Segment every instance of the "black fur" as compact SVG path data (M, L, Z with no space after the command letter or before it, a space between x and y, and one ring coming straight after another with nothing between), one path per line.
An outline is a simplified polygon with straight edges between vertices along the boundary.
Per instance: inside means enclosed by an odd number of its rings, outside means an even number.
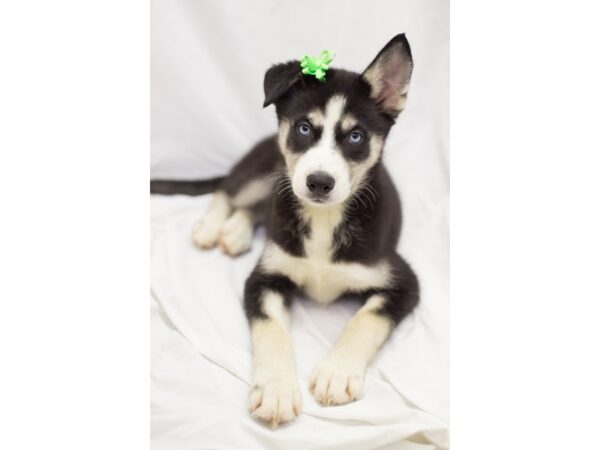
M150 194L173 195L179 194L192 196L205 194L216 191L225 179L225 177L217 177L212 179L200 180L177 181L167 180L151 180L150 185Z
M337 247L332 260L339 262L359 262L365 264L372 264L382 257L390 257L394 254L399 239L401 227L401 216L400 199L388 173L382 164L378 163L372 169L365 187L354 196L346 210L345 219L336 231L335 240ZM343 233L348 236L344 239Z
M275 65L269 69L265 75L264 84L265 99L263 105L265 107L277 101L297 82L303 78L301 73L298 69L299 65L299 61L291 61L289 62Z
M282 275L265 273L258 265L246 281L244 293L244 307L246 315L249 321L260 319L268 319L262 308L260 297L265 290L273 291L282 295L284 299L284 303L286 307L290 307L292 300L292 295L298 291L294 283L286 277Z
M229 175L225 177L219 188L224 191L231 197L235 196L243 186L253 179L259 179L265 176L270 176L277 170L283 167L283 160L275 136L271 136L257 143L254 148L234 166Z
M290 192L286 185L289 185L289 179L286 175L282 175L278 181L276 190L273 196L270 204L268 221L267 222L267 235L285 251L294 256L305 256L303 239L309 235L310 230L307 224L303 221L299 211L300 206L298 200Z
M417 305L419 301L419 285L418 280L414 272L408 264L395 252L389 253L389 261L392 266L392 274L394 281L392 285L388 288L380 290L370 290L362 293L362 298L366 300L370 296L374 294L381 294L386 297L386 301L378 313L390 319L395 326L409 314Z

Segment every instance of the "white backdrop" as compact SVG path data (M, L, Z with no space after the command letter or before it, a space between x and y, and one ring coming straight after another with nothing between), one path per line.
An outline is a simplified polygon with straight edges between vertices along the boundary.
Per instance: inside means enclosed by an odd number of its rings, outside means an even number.
M249 421L244 405L249 373L249 339L239 303L243 281L260 252L260 242L247 256L230 261L217 252L200 253L190 244L189 229L205 207L207 198L152 198L152 289L153 293L152 408L153 445L156 449L205 448L262 448L439 448L446 447L448 411L448 8L447 0L331 1L232 1L156 0L152 2L151 53L151 174L153 178L206 178L223 174L260 138L276 130L275 114L272 108L263 109L262 75L271 64L330 49L338 54L332 65L361 72L386 42L397 33L405 32L411 44L415 66L407 106L387 141L384 158L403 199L404 222L400 250L416 271L422 284L422 302L415 314L398 329L370 371L365 398L353 405L331 409L318 407L304 391L304 412L293 425L273 432ZM310 346L310 351L297 349L301 384L353 311L344 304L325 310L302 304L295 307L294 338L298 346Z

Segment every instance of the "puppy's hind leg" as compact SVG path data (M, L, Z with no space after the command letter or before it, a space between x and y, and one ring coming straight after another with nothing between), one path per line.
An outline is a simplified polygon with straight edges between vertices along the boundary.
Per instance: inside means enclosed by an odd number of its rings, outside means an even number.
M200 248L211 248L219 242L226 253L235 255L242 253L250 248L250 242L254 226L262 221L259 211L270 196L273 185L272 173L283 166L283 160L278 148L277 139L273 136L260 142L240 161L234 166L228 176L223 179L217 190L205 216L197 223L193 230L193 239ZM226 221L233 212L231 219L225 229Z
M219 241L219 246L223 252L231 256L236 256L246 252L251 248L254 229L254 223L251 212L247 209L237 209L227 220L223 226Z
M254 229L257 224L264 222L268 201L272 188L273 181L269 178L265 180L252 180L240 189L238 193L231 198L231 203L234 209L233 213L225 223L219 241L219 245L223 252L231 256L236 256L246 252L251 248Z
M206 213L203 218L198 221L193 227L192 236L195 243L201 248L206 249L214 247L217 243L224 225L232 210L231 202L228 195L222 191L217 191L213 197Z

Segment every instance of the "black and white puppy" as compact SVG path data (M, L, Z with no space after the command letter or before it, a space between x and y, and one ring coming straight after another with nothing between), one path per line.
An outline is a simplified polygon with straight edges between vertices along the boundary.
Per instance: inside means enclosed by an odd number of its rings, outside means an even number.
M251 330L253 350L253 382L248 406L255 417L274 425L292 420L300 413L301 405L289 328L289 308L295 294L301 293L324 305L350 293L364 303L348 324L333 349L315 369L310 382L310 389L318 401L325 405L338 405L353 401L362 393L366 367L394 328L418 304L419 290L416 275L396 251L401 225L401 210L398 195L381 160L385 140L397 116L404 108L413 65L409 44L404 34L399 34L386 45L362 74L330 68L324 82L302 74L298 60L276 65L267 70L264 82L265 106L275 104L279 128L278 134L261 142L240 161L220 184L204 217L194 228L193 239L202 249L218 245L227 253L236 255L249 250L255 226L260 223L266 223L267 241L259 262L245 284L244 304Z

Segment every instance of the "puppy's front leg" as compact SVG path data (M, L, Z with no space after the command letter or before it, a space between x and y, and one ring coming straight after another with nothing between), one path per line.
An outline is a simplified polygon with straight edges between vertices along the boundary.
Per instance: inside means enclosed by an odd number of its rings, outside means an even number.
M249 400L249 407L253 416L274 426L293 420L301 411L301 397L297 382L291 338L289 334L289 301L293 284L283 276L261 274L257 268L247 281L245 292L245 305L251 331L253 351L253 378Z
M412 270L398 255L394 255L390 262L392 266L391 284L387 288L373 291L364 305L349 322L335 346L328 355L314 370L309 387L318 401L325 405L336 405L350 402L358 398L363 389L365 372L368 365L396 325L414 309L419 299L418 281Z
M386 298L381 295L373 295L349 322L335 346L324 360L317 366L312 375L309 387L318 401L325 405L343 404L355 400L362 392L365 372L369 363L392 330L393 325L390 319L377 312Z

